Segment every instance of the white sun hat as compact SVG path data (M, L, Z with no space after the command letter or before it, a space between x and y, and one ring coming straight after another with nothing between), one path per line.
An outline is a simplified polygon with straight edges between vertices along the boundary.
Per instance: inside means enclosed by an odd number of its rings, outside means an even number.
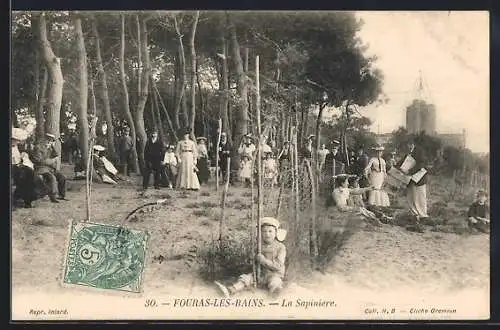
M27 139L28 137L28 133L24 130L20 128L14 128L16 127L12 128L12 132L11 139L13 139L19 141L23 141Z
M280 228L280 224L278 220L276 218L272 217L263 217L261 220L261 227L265 225L272 226L276 227L276 239L281 242L286 238L287 232L284 228Z
M100 145L94 145L93 148L94 150L99 151L104 151L106 148Z

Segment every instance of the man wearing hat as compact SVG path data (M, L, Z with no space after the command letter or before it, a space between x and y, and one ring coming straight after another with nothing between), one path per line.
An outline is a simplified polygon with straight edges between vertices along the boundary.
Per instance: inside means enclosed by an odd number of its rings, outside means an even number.
M143 182L143 189L147 190L151 173L153 173L154 179L154 189L160 189L161 171L162 167L161 164L163 160L164 156L164 147L162 141L159 140L157 131L153 130L150 134L150 137L146 143L144 151L144 159Z
M340 142L336 140L333 140L332 143L331 151L327 154L325 158L324 169L324 177L331 177L345 172L345 165L340 155L339 150Z
M119 149L121 168L123 174L130 177L130 165L132 157L133 140L130 135L130 127L124 127L123 134L120 138L119 145Z
M368 179L365 174L365 170L368 164L369 160L369 159L364 150L363 146L359 145L357 149L357 153L355 165L354 174L358 176L360 179L359 178L359 183L360 187L365 187L369 186L369 182Z
M41 175L47 184L49 191L49 197L52 203L58 203L56 196L57 194L60 200L65 200L66 190L66 179L64 175L57 170L58 161L60 154L55 146L56 142L56 138L54 134L46 133L46 137L38 142L35 146L32 159L35 169L35 175Z
M35 176L32 163L27 154L19 152L18 146L21 142L26 140L28 137L27 133L23 130L19 128L13 128L11 137L12 175L13 180L16 187L14 194L15 199L22 199L24 203L24 207L28 208L32 208L32 202L36 199L35 180Z
M221 134L221 139L220 143L218 147L219 159L219 164L220 172L222 175L224 181L226 180L227 176L227 168L228 160L231 155L231 147L227 139L227 135L224 131Z

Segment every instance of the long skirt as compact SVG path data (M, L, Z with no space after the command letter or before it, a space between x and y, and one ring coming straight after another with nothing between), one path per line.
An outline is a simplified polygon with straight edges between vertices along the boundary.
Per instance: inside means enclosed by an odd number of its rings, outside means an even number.
M197 165L199 172L198 171L198 176L200 184L204 184L208 182L210 174L209 167L208 159L204 157L198 159L198 163Z
M252 161L249 159L243 158L240 163L240 169L239 176L241 180L251 179L252 175Z
M407 189L407 198L409 205L410 211L414 214L420 218L424 218L428 217L427 210L426 189L426 185L417 186L411 181Z
M196 190L200 189L200 185L197 174L195 170L195 166L194 162L193 153L191 152L182 152L180 159L180 165L178 169L176 188L181 189L187 189Z
M385 177L385 173L381 172L372 171L370 175L370 184L376 189L369 191L368 197L368 205L380 206L385 207L390 206L390 203L388 195L383 189L382 191L382 186L384 182Z

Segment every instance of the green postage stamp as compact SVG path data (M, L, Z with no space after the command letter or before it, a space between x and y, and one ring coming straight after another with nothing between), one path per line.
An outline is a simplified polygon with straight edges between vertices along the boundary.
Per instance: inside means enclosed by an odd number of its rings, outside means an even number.
M102 224L78 222L71 222L70 235L64 267L63 283L98 288L140 293L141 289L141 283L145 262L147 240L149 235L145 232L122 227Z

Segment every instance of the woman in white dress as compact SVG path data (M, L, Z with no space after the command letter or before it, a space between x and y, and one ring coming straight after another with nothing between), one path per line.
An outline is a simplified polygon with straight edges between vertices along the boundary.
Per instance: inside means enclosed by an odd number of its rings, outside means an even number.
M368 205L374 206L385 207L391 206L388 195L382 188L386 175L386 163L382 156L384 148L385 147L379 146L372 148L376 151L376 156L372 157L369 161L366 168L364 170L365 175L369 178L370 184L374 189L369 192L368 199Z
M198 151L197 144L190 139L190 132L187 130L184 134L183 139L177 143L176 151L176 155L179 162L178 165L178 173L177 177L176 188L181 189L196 190L200 190L200 185L197 174L197 155Z
M244 181L246 186L250 186L253 172L252 169L253 159L254 153L256 149L255 145L252 143L251 136L245 135L243 143L239 146L238 152L240 156L240 167L239 176L242 181Z

